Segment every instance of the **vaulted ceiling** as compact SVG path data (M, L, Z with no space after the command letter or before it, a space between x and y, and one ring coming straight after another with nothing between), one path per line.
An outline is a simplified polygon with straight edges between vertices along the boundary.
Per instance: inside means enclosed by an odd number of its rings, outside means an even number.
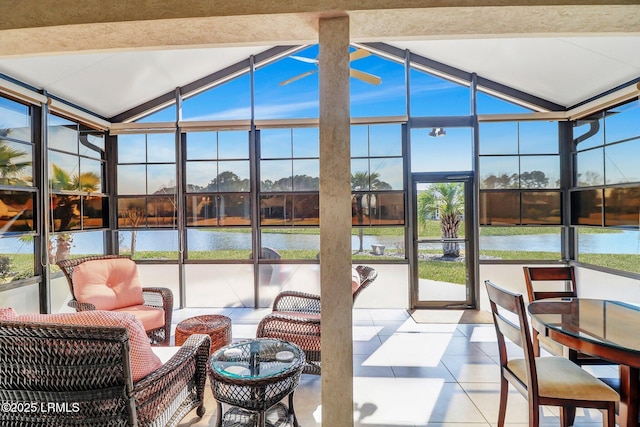
M191 10L179 1L154 2L155 8L117 0L102 15L78 9L77 2L63 0L52 10L44 11L42 2L26 0L17 3L0 28L0 73L109 118L277 45L317 43L317 32L314 22L328 11L350 15L352 41L357 42L382 42L482 77L566 107L570 107L606 91L640 78L640 5L630 1L606 2L575 1L553 6L546 2L526 1L524 6L502 6L500 2L467 2L460 0L442 0L437 8L430 1L403 1L249 2L221 7L220 2L190 1Z

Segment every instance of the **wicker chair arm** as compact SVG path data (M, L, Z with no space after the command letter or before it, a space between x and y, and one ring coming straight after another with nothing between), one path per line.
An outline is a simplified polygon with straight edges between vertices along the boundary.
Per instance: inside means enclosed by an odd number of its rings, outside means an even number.
M134 384L133 394L138 410L138 420L141 425L146 425L145 421L154 420L163 414L167 407L171 406L174 400L181 396L166 396L169 392L180 393L189 382L195 383L200 402L203 399L210 346L210 336L202 334L194 334L188 338L175 355L160 368Z
M144 305L167 309L167 304L169 303L172 310L173 302L173 295L172 291L168 288L162 287L142 287L143 297L145 301Z
M273 311L276 312L280 311L315 314L319 315L321 307L320 296L312 294L295 291L283 291L276 296L273 305Z
M90 303L83 303L78 301L74 299L72 299L66 304L70 307L74 308L77 312L84 311L91 311L96 310L96 306Z

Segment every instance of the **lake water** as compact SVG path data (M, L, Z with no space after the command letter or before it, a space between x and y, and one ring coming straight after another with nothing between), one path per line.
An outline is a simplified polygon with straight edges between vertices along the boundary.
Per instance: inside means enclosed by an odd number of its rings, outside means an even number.
M579 247L581 253L607 253L640 254L640 231L624 231L620 233L580 234ZM482 236L480 240L480 250L520 250L550 252L560 252L560 240L558 235L533 235L531 236ZM251 250L251 233L217 232L213 233L194 230L188 230L189 250L236 249ZM320 239L318 235L263 233L263 246L279 249L297 249L318 250ZM168 230L145 232L138 232L137 251L167 250L176 251L178 247L177 232ZM74 236L72 252L77 253L100 253L102 249L101 242L95 235L101 235L101 231L94 233L79 233ZM33 244L21 239L0 239L0 253L32 253ZM363 238L364 251L371 251L371 245L384 245L388 248L402 247L402 239L394 236L365 236ZM123 232L122 246L128 246L131 233ZM356 250L359 246L358 235L352 237L352 247Z

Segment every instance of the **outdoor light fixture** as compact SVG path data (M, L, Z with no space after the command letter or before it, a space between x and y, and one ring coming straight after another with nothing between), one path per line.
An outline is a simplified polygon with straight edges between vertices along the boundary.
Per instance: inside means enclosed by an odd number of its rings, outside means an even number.
M434 127L429 134L429 136L434 137L446 136L446 132L444 128Z

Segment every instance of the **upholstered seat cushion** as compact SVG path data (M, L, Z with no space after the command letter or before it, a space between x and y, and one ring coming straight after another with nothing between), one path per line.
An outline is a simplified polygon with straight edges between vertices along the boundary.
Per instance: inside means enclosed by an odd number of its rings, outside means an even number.
M137 266L133 260L125 258L116 258L112 259L91 260L80 264L73 270L73 289L75 297L79 302L92 304L99 310L112 310L125 307L140 305L144 303L142 288L138 275Z
M22 322L30 322L75 325L108 326L126 327L129 336L131 373L134 382L142 379L162 366L161 360L154 354L142 323L130 314L111 311L92 310L73 313L47 314L33 314L17 315L12 308L0 309L0 320L10 320Z
M352 294L355 293L360 286L361 282L360 281L360 276L358 272L355 268L352 268Z
M537 372L540 396L548 397L597 401L619 400L619 396L613 389L566 358L565 357L540 357L535 359ZM527 371L524 359L513 359L507 363L507 368L523 382L527 385Z
M131 314L140 320L146 331L148 331L164 327L165 322L164 309L160 308L142 305L136 305L117 309L114 309L115 312L122 312Z

